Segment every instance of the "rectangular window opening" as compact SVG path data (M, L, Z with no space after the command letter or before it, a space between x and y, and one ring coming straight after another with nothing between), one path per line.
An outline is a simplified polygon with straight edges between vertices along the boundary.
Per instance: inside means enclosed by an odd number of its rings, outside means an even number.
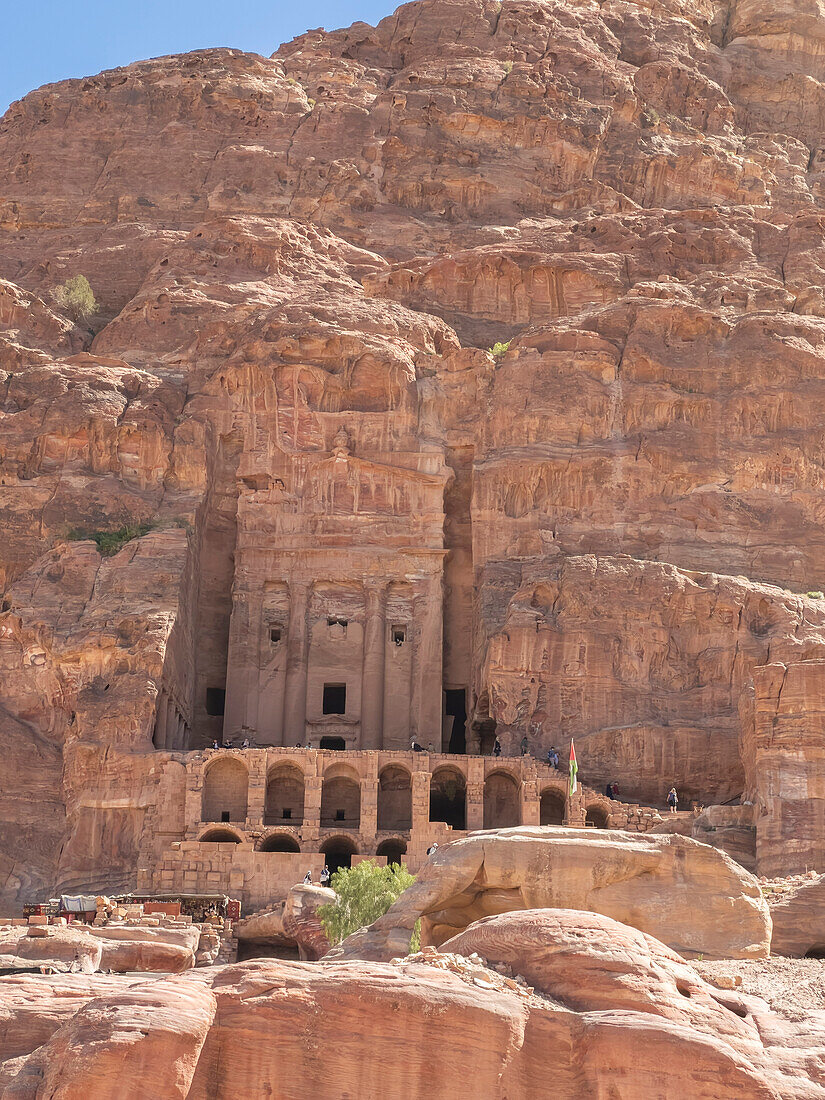
M207 714L212 717L219 717L224 716L226 691L222 688L207 687L206 692L205 707Z
M282 633L282 628L279 626L275 627L271 627L269 632L270 636L270 642L275 645L281 641Z
M221 822L226 823L230 822L230 811L221 811Z
M346 684L324 684L323 691L323 714L333 714L344 715L346 712Z
M282 814L282 819L287 820L291 819L292 813L291 808L284 808Z
M391 629L391 635L393 643L397 646L402 646L406 639L406 628L401 625L393 625Z
M336 810L336 816L335 821L345 821L345 810L341 809Z

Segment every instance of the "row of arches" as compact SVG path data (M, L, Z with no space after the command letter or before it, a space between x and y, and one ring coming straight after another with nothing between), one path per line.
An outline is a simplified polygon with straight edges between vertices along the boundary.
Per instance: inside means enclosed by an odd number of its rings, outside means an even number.
M202 820L226 823L246 821L248 807L248 774L241 760L231 757L218 757L205 772L202 799ZM324 774L321 795L320 822L321 828L359 829L361 817L361 782L350 767L336 764ZM299 827L304 821L305 781L303 773L295 764L285 763L272 768L267 778L264 818L265 826ZM389 764L379 773L377 799L377 831L409 832L412 827L412 784L410 771L400 765ZM446 765L434 770L430 780L429 821L445 823L461 832L467 828L466 778L459 769ZM521 824L521 794L519 781L506 770L496 770L485 778L483 800L483 829L512 827ZM540 794L540 825L562 825L565 819L565 794L558 787L547 787ZM588 808L587 824L607 828L607 814L602 807Z
M326 862L331 872L345 866L351 866L352 857L358 854L358 847L352 838L345 836L332 836L324 840L318 849L326 858ZM266 853L283 853L300 854L301 846L296 838L286 833L273 833L263 838L255 850ZM403 838L395 837L381 841L376 850L376 855L386 857L388 864L400 864L407 852L407 843ZM228 843L237 844L241 842L241 836L232 829L218 827L209 829L199 838L201 843Z

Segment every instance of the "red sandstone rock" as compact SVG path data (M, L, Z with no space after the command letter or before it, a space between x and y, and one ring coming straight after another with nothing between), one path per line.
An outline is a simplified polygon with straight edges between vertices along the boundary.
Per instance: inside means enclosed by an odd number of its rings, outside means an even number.
M163 58L39 89L12 106L0 126L0 513L0 655L4 765L0 775L0 895L11 904L64 889L131 889L189 829L183 768L168 755L227 735L292 746L327 733L369 748L449 741L439 684L466 695L469 749L490 748L494 723L511 749L527 734L537 755L577 737L584 774L594 785L619 780L623 799L658 803L672 782L702 804L744 796L755 805L753 823L726 840L745 862L772 873L825 864L821 751L822 604L798 594L823 588L821 423L825 412L825 253L822 246L823 15L817 2L571 4L565 0L419 0L373 27L306 34L268 58L222 48ZM86 273L103 308L88 328L74 325L55 306L53 288L73 274ZM110 559L67 535L156 523ZM376 639L397 622L408 627L410 666L382 667ZM309 630L344 611L353 625L341 660ZM347 680L352 707L344 720L321 713L322 684ZM307 630L293 630L290 659L269 649L269 628L286 627L290 605ZM228 690L225 720L206 711L206 689ZM484 350L513 338L495 361Z
M433 953L388 964L350 963L343 966L260 961L158 981L92 1000L23 1060L18 1059L4 1097L35 1097L49 1087L55 1095L76 1096L81 1079L87 1100L110 1096L114 1079L124 1097L179 1096L191 1099L276 1095L298 1100L346 1095L450 1098L472 1086L480 1096L527 1100L534 1097L586 1100L603 1096L606 1082L616 1100L651 1100L678 1092L700 1100L812 1100L825 1094L819 1063L825 1046L825 1020L815 1013L802 1033L758 1000L710 987L667 948L650 937L594 914L543 910L491 918L467 929L453 946L468 955ZM535 992L487 967L475 952L484 950L492 963L531 971Z

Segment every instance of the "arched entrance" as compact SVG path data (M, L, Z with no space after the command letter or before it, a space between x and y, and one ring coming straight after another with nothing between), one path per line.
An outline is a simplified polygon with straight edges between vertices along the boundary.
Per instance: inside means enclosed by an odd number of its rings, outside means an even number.
M299 853L301 849L296 839L288 834L280 833L276 833L262 839L258 847L258 851L262 852L277 853Z
M458 830L466 830L466 782L462 773L456 768L447 766L438 768L432 773L430 785L430 804L429 821L434 822L443 822Z
M563 825L565 816L565 796L560 790L553 788L547 788L541 792L540 805L540 825Z
M608 812L602 807L597 804L587 808L586 812L585 825L602 829L608 829Z
M320 822L322 828L339 828L357 830L360 826L360 808L361 798L360 785L356 778L348 771L345 773L334 771L325 774L323 780L321 803ZM334 765L335 770L343 765Z
M207 830L203 835L199 837L199 842L204 843L228 843L239 844L242 840L233 830L216 828Z
M403 861L407 851L407 842L401 838L394 838L383 841L377 848L376 856L385 856L387 861L387 865L397 864L400 865Z
M483 826L486 830L519 826L521 817L519 784L509 773L500 771L492 773L486 778L484 788Z
M248 775L246 767L239 759L231 757L219 757L208 764L204 777L202 799L202 821L243 822L247 816L248 784Z
M377 807L377 827L379 831L406 831L412 828L412 797L410 773L404 768L397 765L389 765L382 770L379 776Z
M273 825L288 822L293 826L299 826L303 823L305 790L304 776L300 769L290 764L281 764L272 768L268 774L265 801L264 825Z
M326 864L331 874L340 869L350 867L353 855L357 854L357 846L349 837L335 836L327 839L320 845L320 851L325 857Z

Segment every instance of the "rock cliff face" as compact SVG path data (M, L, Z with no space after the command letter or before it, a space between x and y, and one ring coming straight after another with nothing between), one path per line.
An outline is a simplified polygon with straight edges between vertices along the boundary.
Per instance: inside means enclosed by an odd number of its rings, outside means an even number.
M825 706L825 618L823 562L825 367L825 153L825 13L817 1L417 0L375 26L306 34L267 57L220 49L157 59L31 92L0 121L0 550L3 767L0 772L0 896L10 901L74 886L127 888L135 882L137 852L182 837L184 823L158 819L165 784L183 781L153 750L185 751L231 735L289 747L326 736L352 747L407 748L411 737L457 752L488 750L495 730L510 751L526 736L536 756L575 739L588 781L619 780L623 797L659 803L674 781L688 801L752 800L758 870L825 869L825 768L820 714ZM89 324L74 324L54 301L54 288L76 273L87 276L102 308ZM344 713L320 707L324 684L347 689ZM100 532L118 533L119 552L101 557ZM321 631L350 627L345 646Z

